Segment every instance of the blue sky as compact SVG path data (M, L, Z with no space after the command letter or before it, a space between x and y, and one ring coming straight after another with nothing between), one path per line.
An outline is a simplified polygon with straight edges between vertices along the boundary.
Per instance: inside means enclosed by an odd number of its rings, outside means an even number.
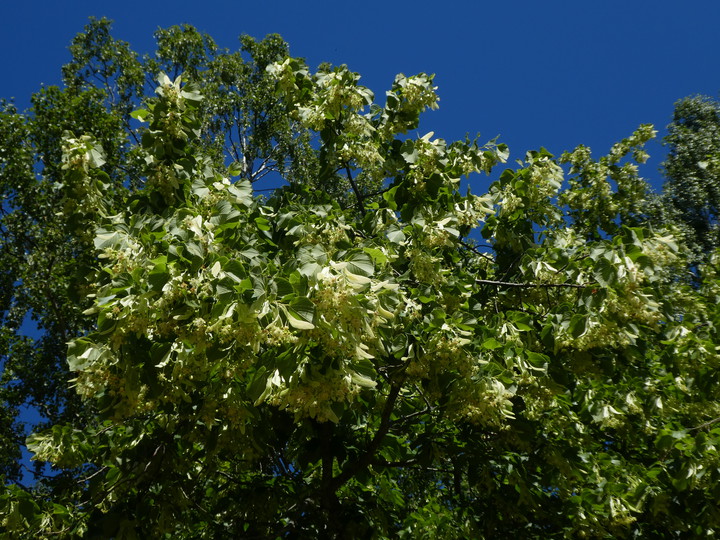
M485 140L497 136L510 146L512 159L521 158L527 150L544 146L556 155L581 143L590 146L597 157L608 150L612 143L630 134L641 123L654 123L662 136L677 99L696 93L716 96L720 90L720 73L718 69L720 4L719 0L661 0L511 1L381 2L279 1L251 2L210 0L196 1L137 1L111 2L76 0L70 1L5 1L0 26L0 62L4 71L0 97L14 97L21 109L27 105L29 95L42 84L59 84L60 66L69 59L68 44L91 16L114 19L114 35L142 53L152 51L154 29L187 22L210 34L221 46L236 48L241 32L258 37L278 32L290 43L292 55L305 57L312 68L324 61L348 66L362 75L362 81L381 98L397 73L435 72L441 100L441 110L427 113L419 131L452 140L480 133ZM642 173L656 185L660 182L658 170L664 151L658 142L648 147L653 157Z

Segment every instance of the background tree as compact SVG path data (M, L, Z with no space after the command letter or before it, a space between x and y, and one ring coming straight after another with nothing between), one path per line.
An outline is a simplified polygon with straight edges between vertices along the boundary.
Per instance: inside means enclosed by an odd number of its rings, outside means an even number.
M717 225L720 206L720 104L715 100L705 96L695 96L683 99L676 103L672 122L668 127L669 134L664 141L670 150L663 167L667 178L663 195L667 214L664 219L670 218L682 226L684 238L696 258L711 252L720 246L720 230Z

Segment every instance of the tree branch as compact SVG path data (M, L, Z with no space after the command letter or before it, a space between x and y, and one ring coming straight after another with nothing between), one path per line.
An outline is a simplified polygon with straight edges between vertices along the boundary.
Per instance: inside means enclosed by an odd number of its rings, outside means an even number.
M486 259L491 262L494 262L494 258L488 254L482 252L477 249L477 247L464 241L464 240L461 239L459 240L461 244L462 245L476 254Z
M364 217L366 212L364 205L364 197L361 193L355 181L352 177L350 169L348 164L346 164L345 169L347 176L357 200L359 212Z
M692 428L690 428L690 431L703 429L710 426L720 422L720 417L718 417L704 423L696 427Z
M520 283L479 279L474 281L479 284L499 286L502 287L527 288L570 288L581 289L586 288L589 284L556 283Z
M81 479L76 482L79 484L84 484L84 483L89 481L96 476L108 470L110 468L107 466L102 466L96 471L90 475Z
M371 464L375 453L379 448L391 425L390 417L391 417L405 377L403 373L399 381L391 384L391 388L381 415L380 424L374 436L359 459L345 468L339 475L332 479L330 487L334 492L351 479L351 478Z

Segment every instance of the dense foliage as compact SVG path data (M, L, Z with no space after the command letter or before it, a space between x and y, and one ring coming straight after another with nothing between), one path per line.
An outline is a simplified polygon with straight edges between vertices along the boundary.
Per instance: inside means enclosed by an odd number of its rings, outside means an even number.
M664 209L681 228L684 239L694 252L696 258L709 253L720 247L720 232L718 221L720 214L720 103L704 96L694 96L676 102L673 118L666 141L669 148L669 155L664 165L667 181L663 195L665 199Z
M102 20L78 38L67 89L51 90L91 114L79 100L93 96L111 127L99 132L79 124L56 135L61 151L43 165L56 175L36 180L35 148L47 148L30 138L41 109L28 119L7 108L3 128L17 137L17 155L3 163L4 186L21 173L46 214L26 218L40 243L27 250L63 262L50 276L29 276L32 260L13 266L3 259L4 278L17 291L7 299L5 363L21 380L5 387L9 412L20 403L8 393L21 384L38 393L17 351L40 349L15 331L29 309L41 321L53 320L46 299L62 301L68 352L36 353L30 358L66 358L70 373L52 379L66 405L27 441L36 458L66 472L24 490L10 464L0 502L4 535L117 538L435 537L677 537L712 535L720 526L718 359L718 260L710 255L692 283L683 278L693 256L675 240L683 231L670 220L661 228L647 223L647 187L636 172L653 129L645 125L597 161L584 146L557 159L542 149L508 169L505 146L413 135L422 112L438 105L431 75L397 76L382 105L348 68L323 65L314 73L278 40L243 41L252 60L216 52L210 40L189 28L161 31L158 36L195 36L194 52L138 64L127 48L115 42L93 49L88 35L110 37ZM108 87L98 90L70 78L98 59L106 59ZM4 203L7 253L17 245L12 224L25 204L18 189ZM213 87L214 59L233 59L245 78ZM269 167L290 181L263 196L256 193L252 180ZM491 174L491 188L481 196L461 188L461 178ZM157 76L157 96L137 102L146 70ZM55 277L57 291L22 291Z
M210 38L185 25L156 32L157 52L140 59L126 44L111 37L108 20L93 20L71 45L72 61L63 68L64 88L46 87L32 96L30 111L21 114L12 103L0 102L0 191L2 195L0 271L2 278L0 353L3 368L0 391L2 438L9 443L0 447L0 469L8 479L19 480L21 475L17 458L25 435L15 418L24 403L36 408L50 425L65 421L83 425L88 407L69 384L66 357L68 341L91 330L94 322L81 314L88 307L82 276L96 261L89 231L80 211L73 216L73 200L87 196L81 185L74 194L63 190L66 172L63 168L64 132L92 136L103 150L102 171L107 175L101 196L104 206L122 208L126 197L146 181L144 157L139 149L141 134L130 115L155 88L154 75L164 70L169 73L203 74L203 106L195 112L201 135L195 141L220 169L232 161L234 170L253 183L262 183L278 172L291 182L309 178L307 172L314 167L307 131L297 129L287 115L278 109L273 80L265 73L267 64L288 55L287 45L275 35L258 42L244 36L241 51L232 52L218 48Z

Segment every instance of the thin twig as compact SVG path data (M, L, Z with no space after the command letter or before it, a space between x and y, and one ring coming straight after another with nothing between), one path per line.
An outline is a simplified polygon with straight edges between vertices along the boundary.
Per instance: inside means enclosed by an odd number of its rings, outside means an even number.
M462 245L467 248L474 252L476 254L482 257L491 262L494 262L494 260L491 256L486 253L481 252L477 247L464 241L465 240L460 240L461 245Z
M481 284L498 286L503 287L526 288L571 288L582 289L587 287L587 284L557 283L520 283L490 280L476 279L475 282Z
M697 430L699 430L710 426L716 423L720 422L720 417L713 419L698 426L693 428L690 428L690 431Z
M96 476L109 469L109 467L107 466L102 466L102 467L89 476L88 476L77 481L78 484L82 484L89 481Z

